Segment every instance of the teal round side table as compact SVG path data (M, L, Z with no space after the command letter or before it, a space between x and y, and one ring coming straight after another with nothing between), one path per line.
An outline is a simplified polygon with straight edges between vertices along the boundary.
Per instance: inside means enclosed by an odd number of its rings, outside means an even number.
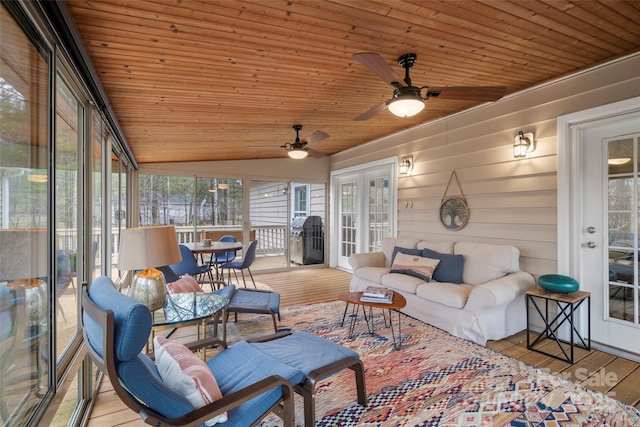
M539 277L538 281L538 285L542 288L548 291L556 293L571 293L577 291L579 288L579 283L574 279L568 276L557 274L547 274Z

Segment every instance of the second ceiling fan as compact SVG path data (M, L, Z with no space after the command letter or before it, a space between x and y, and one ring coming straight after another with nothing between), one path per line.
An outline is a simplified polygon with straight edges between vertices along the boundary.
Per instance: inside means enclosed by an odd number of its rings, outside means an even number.
M299 133L302 129L302 125L293 125L292 127L296 134L296 140L292 143L288 142L278 147L285 149L289 157L296 159L306 158L308 154L311 157L324 157L324 154L312 149L308 148L307 145L316 143L329 137L327 133L320 131L316 131L309 135L304 140L300 140ZM248 146L248 148L275 148L275 146Z
M409 53L398 57L398 63L405 71L405 76L403 80L379 54L366 52L354 54L353 58L359 62L387 83L395 88L392 98L385 101L354 119L356 121L368 120L387 108L394 114L401 117L409 117L419 113L424 107L424 101L434 97L456 100L495 101L506 95L507 86L473 86L443 87L413 86L408 70L414 65L417 57L416 53Z

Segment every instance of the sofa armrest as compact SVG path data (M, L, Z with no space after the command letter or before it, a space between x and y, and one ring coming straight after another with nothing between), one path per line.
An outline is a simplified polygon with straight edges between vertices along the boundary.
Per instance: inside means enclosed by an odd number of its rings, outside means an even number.
M385 257L384 253L380 252L372 252L370 253L354 253L349 256L348 260L353 272L356 272L359 268L368 266L371 267L385 267Z
M535 281L532 275L523 271L519 271L485 283L474 287L470 294L466 304L463 310L477 313L483 310L508 304L534 287L535 287Z

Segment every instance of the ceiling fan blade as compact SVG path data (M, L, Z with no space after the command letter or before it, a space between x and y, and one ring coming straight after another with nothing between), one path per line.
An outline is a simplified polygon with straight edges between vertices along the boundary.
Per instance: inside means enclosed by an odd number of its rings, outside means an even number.
M309 135L305 140L308 144L313 144L329 137L330 136L326 133L321 131L315 131L315 132Z
M462 86L460 87L428 87L427 94L441 98L456 100L467 100L490 101L495 101L501 98L507 93L507 86ZM437 91L438 95L434 95Z
M251 149L257 149L274 148L282 148L281 146L273 145L249 145L245 147Z
M387 109L387 106L391 100L386 100L386 101L372 108L366 112L357 117L352 120L356 121L363 121L368 120L383 111Z
M357 53L353 55L353 58L359 62L387 83L395 87L394 83L398 84L401 86L407 86L404 81L395 71L379 54L366 52L362 53Z
M317 158L326 157L326 155L325 154L309 148L306 148L306 150L308 154L309 157Z

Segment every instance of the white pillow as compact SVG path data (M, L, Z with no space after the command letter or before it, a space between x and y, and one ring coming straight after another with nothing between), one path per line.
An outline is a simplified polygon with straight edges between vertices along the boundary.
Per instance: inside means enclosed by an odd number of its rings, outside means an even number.
M158 335L154 340L154 350L157 368L164 384L174 391L186 397L195 408L199 408L222 398L222 394L211 371L203 361L182 344L167 339ZM205 422L205 425L210 426L227 421L228 417L226 412Z

